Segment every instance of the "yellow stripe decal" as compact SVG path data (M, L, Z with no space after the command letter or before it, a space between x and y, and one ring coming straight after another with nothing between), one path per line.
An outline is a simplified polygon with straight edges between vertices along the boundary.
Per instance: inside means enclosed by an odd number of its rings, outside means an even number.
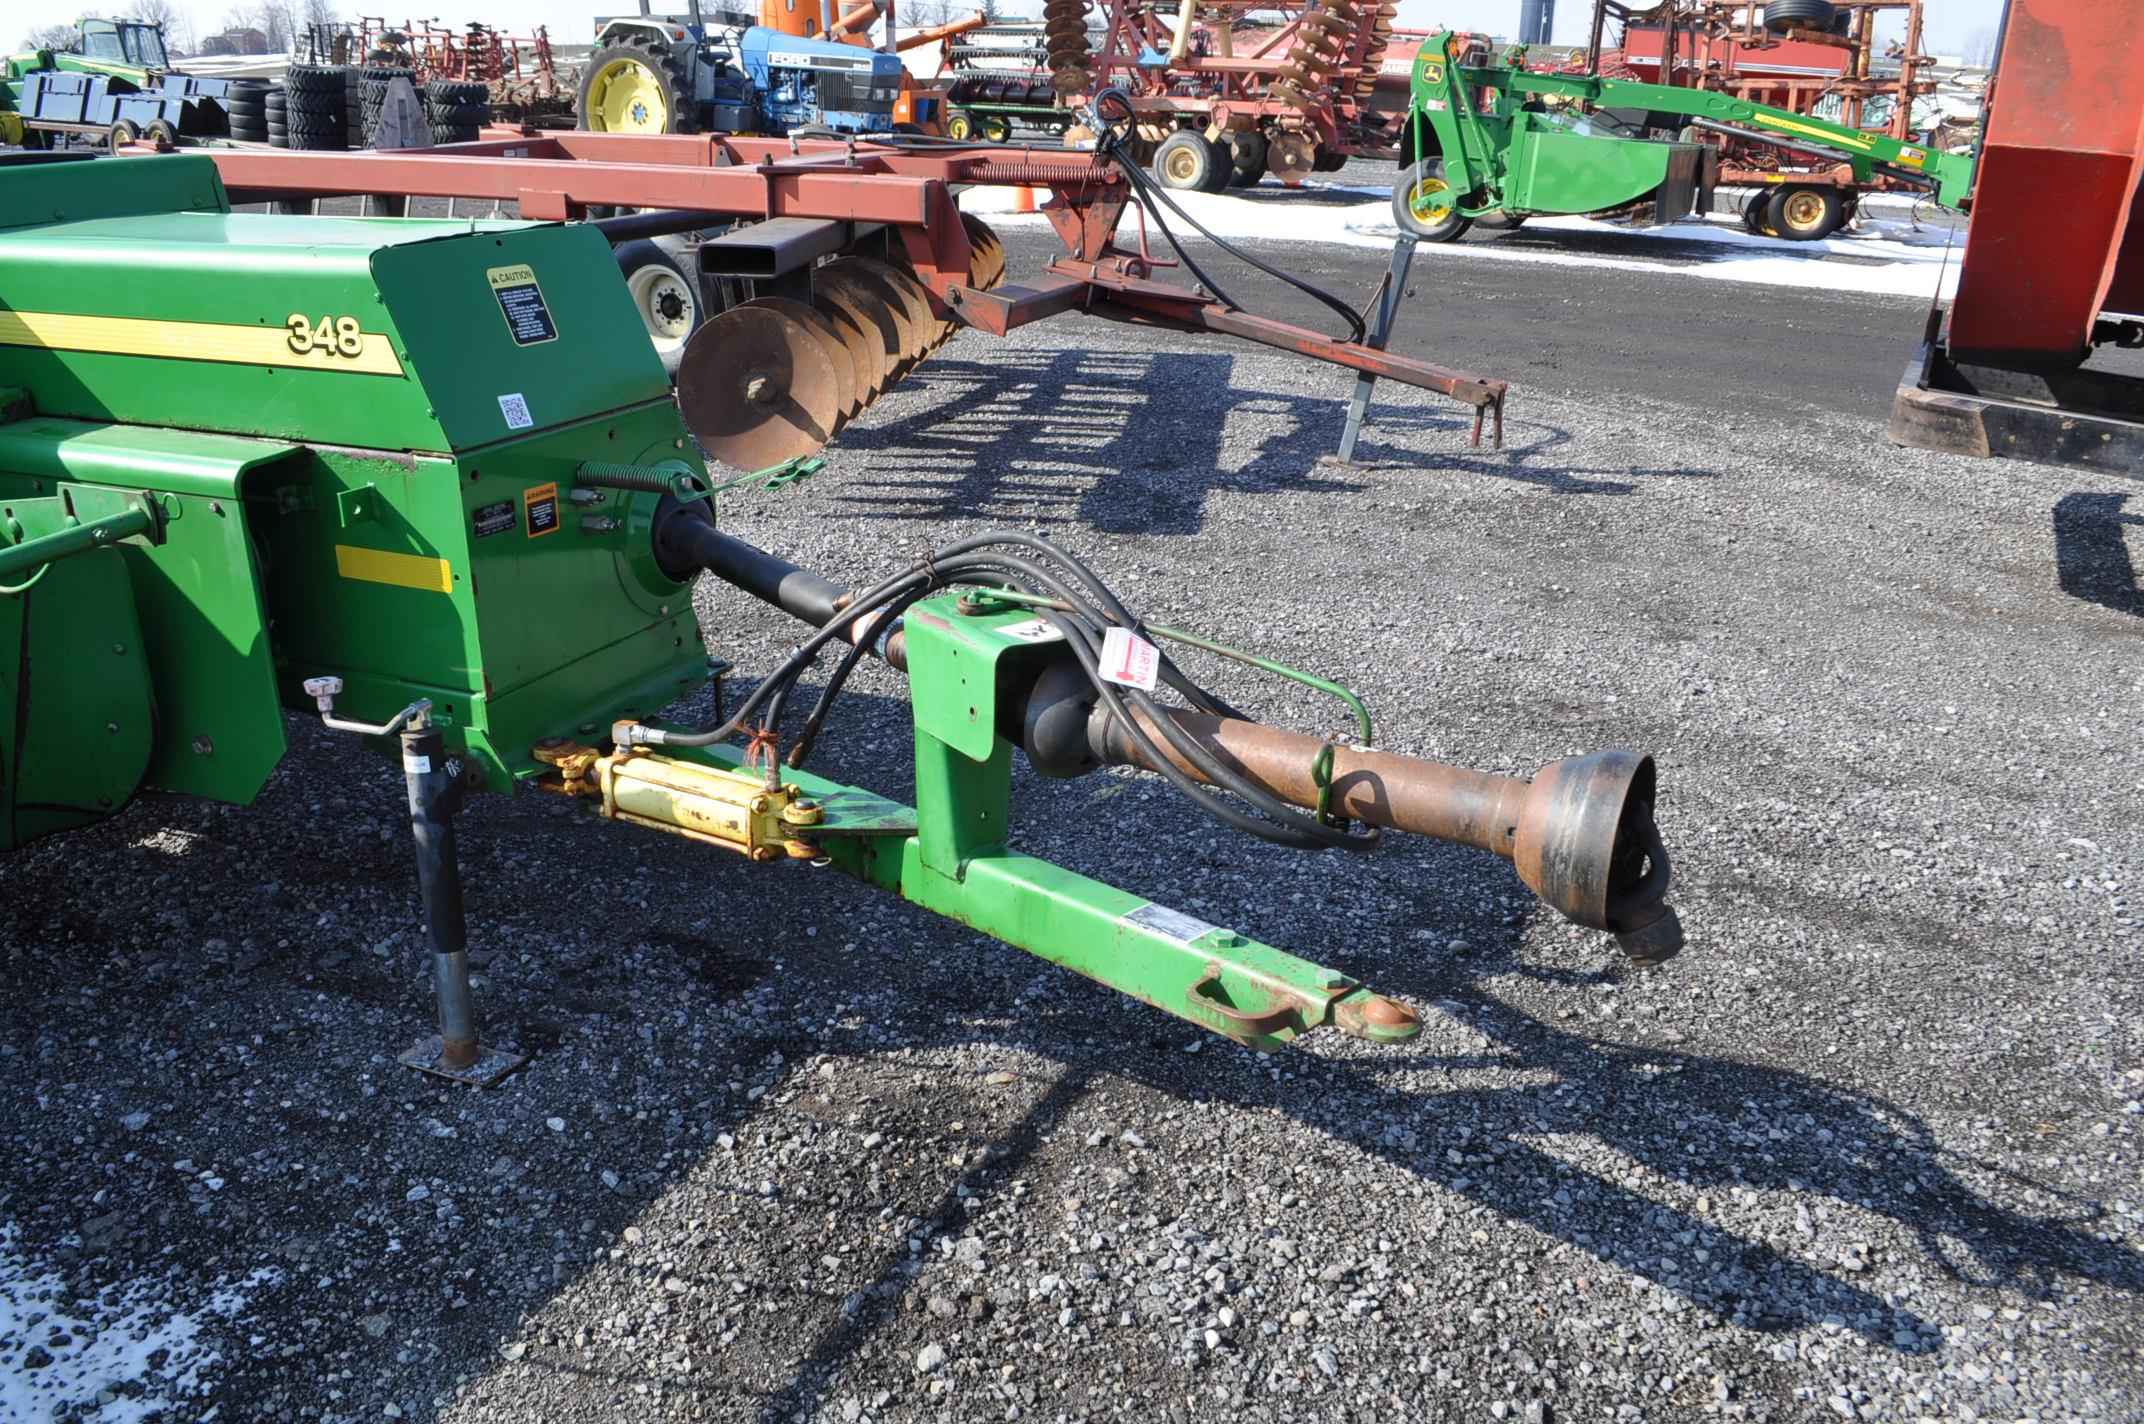
M1781 129L1813 136L1830 145L1865 152L1872 151L1874 146L1872 142L1846 137L1828 129L1790 121L1784 118L1768 115L1752 115L1751 122L1773 128Z
M449 563L445 559L339 545L335 550L338 573L344 578L379 583L431 592L449 593L453 585Z
M363 332L359 355L345 357L328 344L301 352L291 348L289 327L137 319L58 313L0 310L0 345L394 376L405 374L386 335Z

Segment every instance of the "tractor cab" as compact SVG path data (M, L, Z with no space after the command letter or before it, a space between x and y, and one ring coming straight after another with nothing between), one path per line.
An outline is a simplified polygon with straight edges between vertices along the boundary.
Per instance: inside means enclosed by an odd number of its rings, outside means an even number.
M160 24L122 19L84 18L78 22L81 57L98 62L97 68L108 71L131 66L151 74L170 70L170 61Z

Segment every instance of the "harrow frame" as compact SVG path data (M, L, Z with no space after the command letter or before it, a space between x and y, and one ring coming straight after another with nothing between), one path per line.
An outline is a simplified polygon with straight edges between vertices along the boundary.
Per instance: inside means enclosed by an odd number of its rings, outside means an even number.
M420 150L335 153L208 149L234 202L288 201L352 195L464 199L509 204L525 219L568 222L599 208L628 207L707 215L710 226L795 218L879 224L891 231L941 317L1001 336L1019 326L1067 311L1233 336L1440 394L1475 408L1474 442L1490 416L1499 445L1507 384L1232 308L1212 294L1154 280L1155 271L1174 265L1150 252L1143 229L1134 247L1122 246L1118 232L1131 195L1128 183L1105 159L1085 151L985 144L970 147L704 135L621 135L495 126L478 142ZM969 285L971 248L959 216L957 192L973 185L1047 188L1041 207L1066 250L1037 276L984 293Z

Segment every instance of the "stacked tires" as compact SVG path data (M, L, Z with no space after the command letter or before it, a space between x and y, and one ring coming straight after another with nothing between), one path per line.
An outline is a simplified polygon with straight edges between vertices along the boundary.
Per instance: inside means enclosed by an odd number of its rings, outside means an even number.
M294 150L324 151L348 149L351 127L359 120L349 106L349 90L356 82L355 73L336 66L292 65L285 77L285 146Z
M415 71L405 67L376 66L358 69L359 101L359 128L351 147L371 146L377 132L381 111L385 104L390 84L397 78L415 82Z
M481 126L488 118L489 87L481 81L432 80L426 85L424 94L435 143L442 144L476 141Z
M273 147L288 148L288 103L286 91L279 86L266 91L264 104L266 141Z
M265 81L239 80L234 82L223 100L229 137L240 142L265 143L269 142L267 100L270 89Z

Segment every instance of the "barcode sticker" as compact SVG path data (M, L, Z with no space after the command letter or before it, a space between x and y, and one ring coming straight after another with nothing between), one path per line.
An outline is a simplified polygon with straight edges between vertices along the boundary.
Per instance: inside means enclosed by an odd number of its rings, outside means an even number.
M1110 626L1105 632L1099 674L1107 681L1148 691L1153 691L1157 681L1159 654L1156 646L1121 626Z
M523 394L514 393L498 395L498 403L506 423L510 429L527 429L533 426L533 418Z

